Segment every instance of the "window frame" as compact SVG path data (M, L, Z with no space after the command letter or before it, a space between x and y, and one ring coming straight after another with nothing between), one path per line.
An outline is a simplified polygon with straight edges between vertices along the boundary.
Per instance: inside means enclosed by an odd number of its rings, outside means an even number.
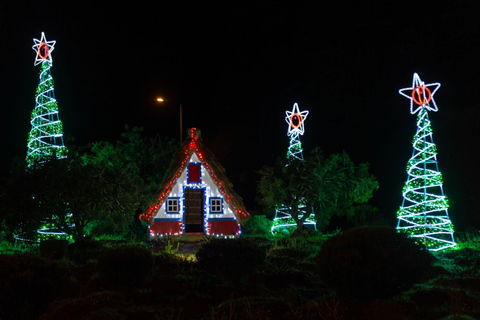
M180 212L180 198L178 197L168 197L165 203L165 210L166 214L179 214ZM176 201L176 205L172 204L169 204L169 201ZM177 210L178 211L174 211L168 210L171 208L172 210L175 205Z
M210 197L209 202L209 208L210 214L222 214L224 213L223 198L219 197ZM214 211L214 207L215 209L219 208L221 210L219 211ZM213 204L214 201L219 201L219 203L217 203Z

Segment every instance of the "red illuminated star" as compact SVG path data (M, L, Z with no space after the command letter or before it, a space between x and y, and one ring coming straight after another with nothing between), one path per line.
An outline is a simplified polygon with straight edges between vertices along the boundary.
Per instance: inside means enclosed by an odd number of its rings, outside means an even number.
M34 44L32 48L32 49L36 51L36 58L34 64L35 66L41 63L46 62L50 63L51 66L52 62L52 58L51 53L53 52L56 41L48 41L46 40L44 32L42 32L40 40L33 38Z
M439 111L433 98L433 96L440 86L440 83L432 83L426 85L420 78L417 73L414 73L412 87L401 89L399 91L400 94L410 99L410 110L411 114L414 114L424 107L430 111ZM429 88L432 87L432 89Z
M294 105L292 111L286 111L286 117L285 119L289 126L288 133L286 134L290 136L293 133L297 132L302 135L303 135L304 131L304 122L309 112L310 111L304 111L300 112L297 103L294 103Z

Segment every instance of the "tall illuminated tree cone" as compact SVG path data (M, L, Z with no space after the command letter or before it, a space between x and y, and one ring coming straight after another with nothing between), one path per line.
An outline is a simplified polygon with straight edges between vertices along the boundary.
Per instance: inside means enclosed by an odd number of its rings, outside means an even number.
M39 83L36 92L36 104L31 116L31 128L28 139L28 147L26 159L28 168L32 168L36 163L40 163L53 158L61 159L67 157L67 150L64 144L63 137L63 126L58 114L58 104L55 98L53 79L51 75L52 55L56 41L47 41L43 32L40 40L33 38L34 44L32 48L36 53L35 66L41 64ZM68 235L64 232L55 228L54 217L52 216L45 220L41 228L37 230L37 240L41 240L51 238L65 238L71 240L72 236ZM67 215L67 219L71 219L71 215ZM71 225L73 228L73 221Z
M420 240L429 250L436 251L450 248L456 245L453 234L453 226L448 215L448 203L443 191L443 184L442 175L439 171L438 167L436 146L433 141L431 124L428 115L428 111L439 111L432 96L440 88L440 83L425 84L415 72L412 87L399 90L400 94L410 99L410 108L411 114L417 113L417 129L413 143L413 153L407 165L408 178L403 190L403 203L397 213L398 221L397 230L408 233L410 237Z
M36 52L35 66L41 63L40 80L36 92L36 104L31 116L31 128L28 139L27 166L30 167L35 163L40 163L52 157L61 158L66 157L66 150L63 140L63 126L58 114L58 105L54 93L54 88L53 79L51 75L52 57L51 53L53 52L56 41L47 41L43 32L40 40L34 38L34 46L32 47Z
M303 161L303 150L300 139L300 136L304 134L304 122L310 111L300 111L297 103L294 103L292 111L286 111L286 115L285 120L288 125L288 130L287 134L290 140L286 157L288 161L297 160ZM280 203L276 208L276 213L271 231L274 234L285 232L289 232L289 230L296 228L296 223L290 213L290 208ZM303 222L305 227L309 225L316 228L316 223L313 219L313 214ZM305 213L305 207L304 205L297 208L301 212Z

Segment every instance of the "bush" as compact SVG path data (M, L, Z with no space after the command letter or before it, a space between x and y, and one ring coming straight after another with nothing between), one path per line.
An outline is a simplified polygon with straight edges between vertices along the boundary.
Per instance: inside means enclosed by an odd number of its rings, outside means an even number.
M431 265L432 257L427 250L416 244L413 239L408 238L403 234L397 233L395 229L387 227L358 227L346 231L342 234L333 237L325 242L316 258L317 267L323 281L335 290L342 297L381 298L390 296L406 288L421 279L428 271Z
M36 319L44 312L50 303L73 287L73 280L70 266L63 261L54 261L29 254L22 255L8 255L0 256L0 319Z
M98 255L102 253L105 249L101 242L92 240L85 239L81 240L79 239L73 243L68 246L67 254L68 258L78 264L85 264L89 260L96 259Z
M209 273L231 279L236 278L238 279L242 276L252 272L264 262L266 255L264 250L260 248L253 242L246 239L214 239L201 246L196 255L199 267Z
M56 259L56 260L65 258L67 251L68 245L68 241L66 240L53 239L49 239L47 240L42 240L40 243L40 253L42 257L44 257L52 259Z
M254 235L267 236L271 235L271 230L273 223L271 220L267 219L265 215L251 215L245 224L242 228L242 233L246 235Z
M133 246L125 246L108 250L98 256L98 269L100 277L107 282L116 283L128 287L142 284L153 275L154 265L154 259L150 251L146 248Z

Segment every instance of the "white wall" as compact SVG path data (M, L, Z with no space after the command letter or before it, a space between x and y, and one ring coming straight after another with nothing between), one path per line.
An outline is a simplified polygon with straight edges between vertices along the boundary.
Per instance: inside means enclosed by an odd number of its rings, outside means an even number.
M184 210L183 205L183 189L188 186L205 188L205 216L207 220L211 218L235 218L231 207L213 181L207 170L201 165L201 184L187 184L187 169L188 165L186 165L182 173L173 187L171 192L166 199L169 197L176 197L180 198L179 204L180 208L179 214L166 214L166 200L159 209L153 219L163 219L165 218L170 219L174 218L179 219L183 219L183 214ZM223 204L224 208L223 214L209 214L209 197L219 197L224 198ZM194 152L189 160L189 163L202 163Z

